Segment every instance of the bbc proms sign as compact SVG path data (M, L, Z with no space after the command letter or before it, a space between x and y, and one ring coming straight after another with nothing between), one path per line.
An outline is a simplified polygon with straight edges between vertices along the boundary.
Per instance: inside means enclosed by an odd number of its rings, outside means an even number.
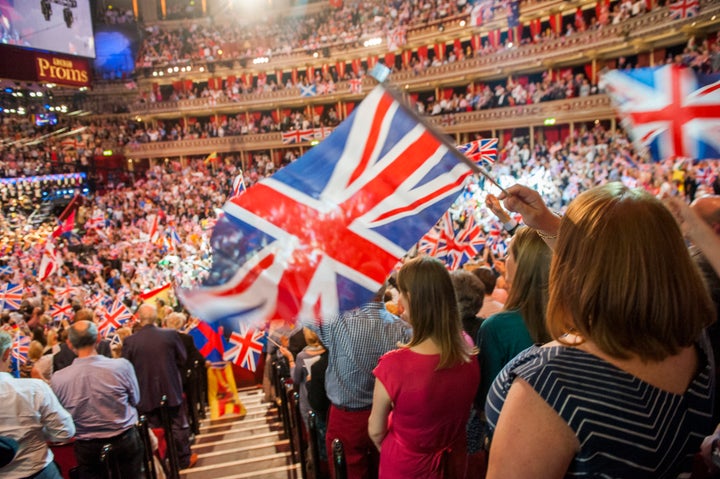
M92 77L89 59L69 55L36 51L7 45L0 45L0 78L32 82L51 83L72 87L90 87Z
M89 78L90 78L88 61L84 59L55 55L48 55L40 53L35 53L38 81L81 87L85 86L89 86Z

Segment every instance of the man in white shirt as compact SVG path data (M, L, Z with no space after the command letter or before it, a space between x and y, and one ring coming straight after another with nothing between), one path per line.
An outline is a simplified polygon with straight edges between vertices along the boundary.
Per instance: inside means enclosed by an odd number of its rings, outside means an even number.
M75 435L75 427L70 415L61 405L49 386L40 379L16 379L9 374L11 357L12 337L5 332L0 332L0 405L0 435L13 439L19 443L19 449L14 459L0 471L2 478L13 479L31 478L36 479L62 479L46 441L57 442L66 441Z

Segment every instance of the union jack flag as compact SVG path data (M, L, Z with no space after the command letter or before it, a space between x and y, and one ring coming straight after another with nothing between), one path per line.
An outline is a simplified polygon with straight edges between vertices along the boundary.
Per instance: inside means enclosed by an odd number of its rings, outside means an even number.
M178 290L178 297L193 314L210 322L219 321L228 331L240 331L239 325L259 326L272 317L286 320L331 318L339 311L351 309L370 299L408 248L412 247L450 206L461 191L471 171L456 149L425 127L417 116L402 106L380 84L328 138L299 159L225 204L225 214L217 223L212 236L213 265L204 286L194 290Z
M0 293L0 306L0 310L19 310L23 297L23 288L21 284L13 284L7 283Z
M314 129L314 138L319 140L323 140L327 137L332 133L332 128L323 126Z
M254 372L257 368L258 363L267 340L265 332L261 330L252 329L242 325L239 332L232 332L229 337L227 346L223 355L223 359L234 363L244 368Z
M51 308L49 312L51 316L55 322L59 322L65 319L71 319L74 313L72 308L72 304L67 301L63 299L61 302L54 304Z
M92 217L91 217L86 221L85 226L86 229L99 228L103 228L106 222L104 213L100 210L96 210Z
M498 139L494 138L490 138L486 139L478 139L466 144L457 146L458 150L475 163L481 165L483 161L490 165L494 164L497 158L497 149Z
M605 86L638 148L647 147L653 159L658 161L672 157L687 157L697 159L720 158L720 75L697 77L692 69L669 65L658 68L643 68L630 71L612 71L602 76Z
M686 19L694 17L698 15L699 11L699 0L680 0L674 3L673 3L668 6L670 13L671 18L676 19Z
M38 270L38 281L42 282L49 278L52 274L58 272L60 265L60 260L59 255L56 251L53 243L48 240L46 244L43 252Z
M231 194L230 196L231 198L239 195L245 191L246 187L242 170L233 181Z
M288 144L305 142L309 142L313 140L315 136L313 128L306 130L293 130L286 132L282 133L282 140L283 144Z
M57 298L62 299L69 299L70 297L78 295L80 292L79 288L72 286L63 287L56 290L54 294Z
M116 298L109 308L105 308L104 312L98 326L99 333L104 337L106 337L124 325L132 318L132 314L119 298Z
M481 253L485 245L486 241L484 233L480 225L476 223L474 216L469 215L465 221L464 225L456 231L451 221L443 236L445 243L440 251L445 253L443 258L450 270L456 270L466 262L474 258Z
M13 339L11 350L11 366L14 372L15 377L19 377L20 373L20 366L26 363L28 358L29 346L31 341L31 337L17 333Z

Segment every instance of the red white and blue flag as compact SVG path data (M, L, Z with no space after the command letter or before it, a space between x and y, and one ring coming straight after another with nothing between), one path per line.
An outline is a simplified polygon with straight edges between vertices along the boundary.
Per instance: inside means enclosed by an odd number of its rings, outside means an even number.
M0 291L0 311L7 310L19 310L23 297L23 288L21 284L15 284L7 283Z
M686 19L694 17L698 15L699 11L699 0L680 0L670 4L668 6L670 13L671 18L676 19Z
M232 189L231 193L230 198L236 197L245 192L246 187L242 170L236 177L233 181L232 185Z
M697 76L692 69L673 65L656 68L643 68L630 71L611 71L602 76L605 87L614 102L623 121L638 148L647 147L653 159L659 161L674 157L684 157L696 159L711 159L720 158L720 75Z
M290 321L332 318L339 312L354 308L369 300L401 257L432 227L458 196L472 170L457 150L426 127L416 115L401 105L380 84L328 138L299 159L225 204L223 217L218 220L212 235L213 264L205 284L195 290L178 290L179 299L196 316L210 322L218 322L228 331L240 331L240 324L261 328L268 319L281 318Z
M482 166L483 161L489 165L493 165L497 158L497 151L498 139L494 138L488 138L486 139L480 139L472 141L466 144L457 146L457 149L468 158L477 164Z
M74 316L74 311L71 303L64 299L62 301L54 304L51 308L49 312L52 318L56 322L60 322L66 319L70 319Z
M20 366L26 363L28 359L29 347L31 341L31 337L17 333L13 339L11 350L11 367L13 370L15 378L20 376Z
M450 212L446 212L436 226L420 240L418 247L419 251L444 261L451 271L460 268L463 264L481 254L486 242L486 238L481 226L477 224L473 216L469 215L462 226L456 228L455 223L452 219Z
M201 354L208 360L212 362L219 362L223 361L223 356L225 348L224 340L219 332L209 324L203 321L199 321L195 326L188 331L193 340L195 345Z
M306 130L292 130L282 133L282 144L291 144L305 142L311 142L315 138L315 134L313 129Z
M262 330L254 329L242 325L239 332L232 332L228 338L225 351L223 355L223 359L231 362L251 371L256 371L264 347L267 341L266 333Z
M133 316L129 309L125 306L119 298L116 298L110 307L104 309L98 325L98 330L103 337L106 337L125 325Z

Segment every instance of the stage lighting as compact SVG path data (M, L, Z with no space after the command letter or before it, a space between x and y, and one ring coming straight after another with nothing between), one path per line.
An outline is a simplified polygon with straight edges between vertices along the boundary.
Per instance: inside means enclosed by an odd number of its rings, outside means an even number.
M41 9L44 19L49 22L52 15L52 9L50 0L41 0Z
M63 16L65 23L68 28L71 28L74 20L72 12L70 8L67 7L63 9Z

